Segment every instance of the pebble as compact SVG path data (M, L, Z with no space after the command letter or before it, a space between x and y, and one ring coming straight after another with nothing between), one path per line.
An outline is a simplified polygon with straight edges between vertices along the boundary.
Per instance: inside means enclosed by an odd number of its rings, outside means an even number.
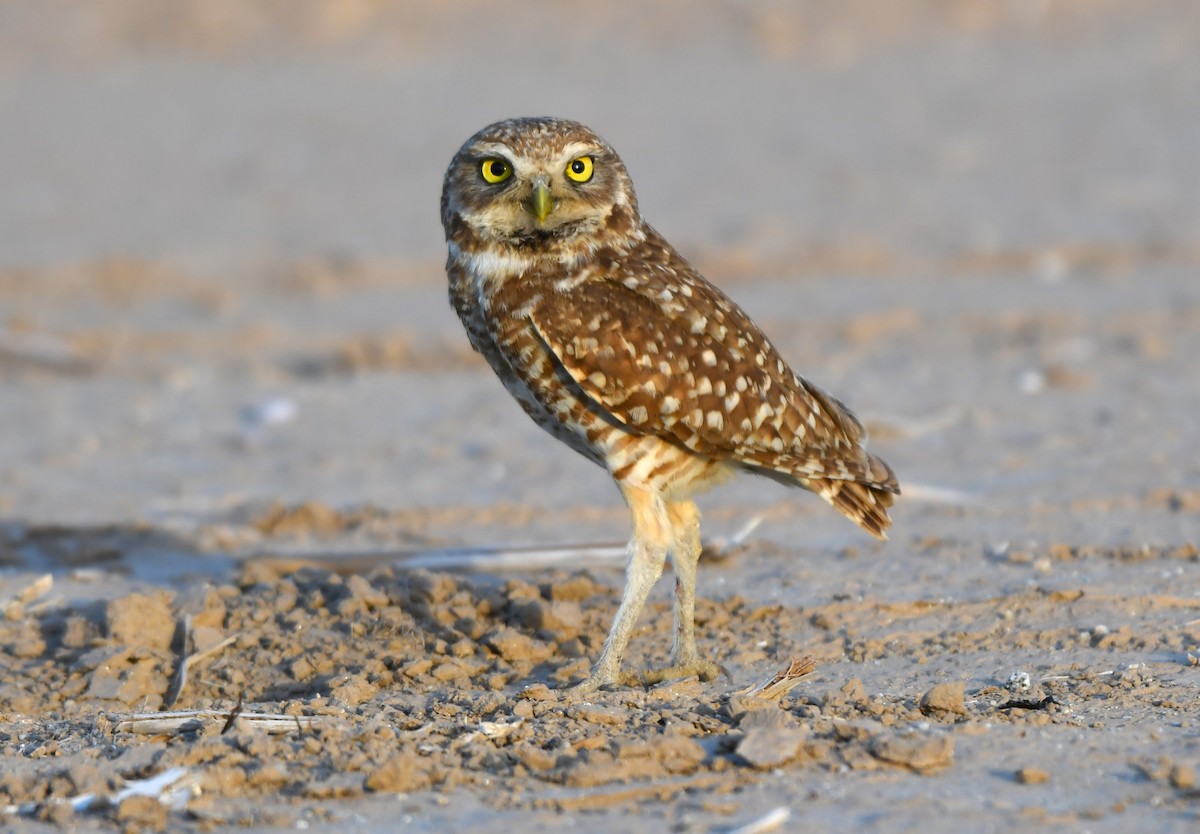
M883 761L908 767L914 770L922 772L930 771L949 766L953 760L954 741L949 735L940 732L927 734L919 733L890 734L875 736L870 740L868 748L872 755Z
M387 793L407 793L431 788L431 778L426 769L427 760L412 751L404 751L394 755L365 777L363 785L369 791Z
M1196 767L1190 764L1182 763L1177 763L1172 766L1169 775L1169 780L1172 786L1178 789L1185 790L1189 790L1195 787L1198 781L1198 776Z
M924 693L920 699L919 704L920 711L926 715L944 714L963 715L968 714L964 699L965 684L961 681L950 683L939 683Z
M807 737L807 732L801 727L784 727L754 726L745 733L735 748L735 752L751 766L760 770L768 770L785 764L798 756L802 744Z
M1049 772L1040 768L1030 767L1025 767L1016 771L1015 776L1016 780L1021 784L1043 784L1050 781L1051 777Z
M116 644L168 651L174 638L175 619L171 612L169 595L164 592L137 593L109 602L105 611L106 632Z

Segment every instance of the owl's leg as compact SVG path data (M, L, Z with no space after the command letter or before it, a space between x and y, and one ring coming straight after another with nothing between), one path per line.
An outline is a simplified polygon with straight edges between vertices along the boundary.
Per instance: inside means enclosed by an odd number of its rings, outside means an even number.
M630 508L633 521L633 537L631 541L626 583L621 605L590 678L570 689L576 693L589 692L621 681L620 667L622 658L648 594L662 573L666 556L672 544L673 532L671 520L661 495L656 491L632 485L621 485L622 492Z
M672 566L675 573L674 638L670 663L675 666L693 663L699 659L695 643L694 611L697 567L701 549L699 533L699 513L693 501L674 501L667 507L672 522L674 543L671 555Z
M694 618L697 566L701 551L699 531L699 512L691 500L672 501L668 506L668 513L672 523L673 541L671 559L675 577L674 636L670 667L648 670L639 676L642 683L652 684L671 679L695 675L705 681L714 680L720 672L727 674L714 662L701 659L696 647Z

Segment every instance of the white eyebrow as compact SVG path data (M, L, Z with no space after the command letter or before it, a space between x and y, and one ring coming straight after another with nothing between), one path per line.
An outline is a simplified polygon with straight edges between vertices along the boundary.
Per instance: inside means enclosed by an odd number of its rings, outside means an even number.
M582 142L572 142L564 147L562 154L563 157L575 158L585 151L595 152L595 148L593 144Z
M482 143L475 146L475 150L480 154L487 155L501 156L507 159L511 157L512 153L511 149L507 146L501 143Z

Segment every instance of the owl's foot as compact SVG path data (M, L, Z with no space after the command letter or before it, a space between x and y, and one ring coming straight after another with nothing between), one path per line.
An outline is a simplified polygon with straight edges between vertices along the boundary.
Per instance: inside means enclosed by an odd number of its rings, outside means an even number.
M585 680L577 684L559 690L560 696L567 702L575 701L600 691L612 689L618 686L625 684L624 675L614 676L597 674L593 673Z
M677 663L667 667L647 670L639 673L626 672L621 675L621 682L629 686L651 686L667 681L697 676L701 682L715 681L720 674L732 683L732 676L724 667L710 660L696 659L688 662Z
M703 682L712 682L722 675L732 683L732 676L724 667L712 661L698 659L685 663L679 663L666 667L636 672L629 671L612 674L602 674L594 673L582 682L560 690L561 696L569 702L601 691L614 689L622 686L630 688L644 688L656 685L665 681L696 677Z

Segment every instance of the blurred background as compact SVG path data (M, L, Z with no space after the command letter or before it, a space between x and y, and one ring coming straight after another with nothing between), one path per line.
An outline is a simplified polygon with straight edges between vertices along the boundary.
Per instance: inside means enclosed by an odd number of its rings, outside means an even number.
M403 545L621 539L628 529L618 495L601 473L539 433L470 351L446 300L438 204L443 168L463 140L488 122L517 115L557 115L587 122L617 148L631 170L646 218L761 322L799 371L854 405L912 496L897 509L900 541L947 535L986 545L1037 538L1087 542L1195 538L1200 504L1200 372L1200 6L1192 0L1007 0L775 1L426 3L361 0L0 0L0 504L10 561L20 557L37 525L153 527L207 552L257 548L291 517L299 534ZM765 507L773 519L762 534L781 541L873 547L815 500L747 481L706 501L714 529L733 529Z

